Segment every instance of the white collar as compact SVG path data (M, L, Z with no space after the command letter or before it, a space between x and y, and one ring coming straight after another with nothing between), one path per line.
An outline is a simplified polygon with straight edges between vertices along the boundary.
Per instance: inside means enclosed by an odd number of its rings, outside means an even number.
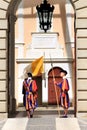
M63 79L66 79L66 76L64 76Z
M33 78L29 77L28 76L28 80Z

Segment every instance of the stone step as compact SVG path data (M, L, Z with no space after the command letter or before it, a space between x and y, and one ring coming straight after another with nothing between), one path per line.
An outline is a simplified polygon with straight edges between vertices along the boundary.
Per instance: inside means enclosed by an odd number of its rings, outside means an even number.
M37 107L35 110L34 114L37 115L37 114L40 115L49 115L50 114L51 115L56 114L60 114L58 113L63 114L64 113L64 109L62 107L52 106L46 106L44 107L40 106L42 107ZM72 107L70 107L68 111L68 114L74 114L74 108ZM25 108L24 107L20 107L16 110L20 112L25 111Z
M38 115L43 114L60 114L58 113L63 114L64 113L64 109L61 107L57 107L52 106L48 107L39 107L35 110L35 114L40 114ZM68 111L68 114L74 114L74 108L72 107L70 107Z

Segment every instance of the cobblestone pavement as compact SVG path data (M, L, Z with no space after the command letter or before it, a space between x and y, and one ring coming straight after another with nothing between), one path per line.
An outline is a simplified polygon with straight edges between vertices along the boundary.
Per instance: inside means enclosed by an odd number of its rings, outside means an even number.
M45 108L44 107L42 108L39 109L39 107L34 113L34 117L28 120L28 122L25 130L36 130L34 129L39 130L56 130L56 118L60 118L59 117L58 111L54 108L46 108L46 111ZM69 117L74 117L74 116L69 114ZM19 115L16 116L20 117L20 113ZM22 114L24 115L26 114L23 114L23 111ZM62 115L62 112L61 113Z
M56 130L55 123L55 119L58 118L58 115L46 115L42 116L44 115L39 116L39 114L37 118L37 116L33 116L35 117L29 120L27 125L26 130L36 130L34 129L39 130ZM78 118L78 122L81 130L87 130L87 119L83 119L79 118L81 119ZM74 117L71 115L69 115L69 118Z
M6 121L6 119L2 120L0 120L0 130L1 130L4 125Z
M78 120L80 127L81 130L87 130L87 118L85 119L80 119L82 118L79 119L78 117Z
M34 117L30 119L29 118L25 129L26 130L56 130L56 127L55 122L56 118L60 117L58 116L58 112L53 111L55 112L49 111L51 112L47 111L43 111L45 112L39 111L38 111L34 113ZM83 119L82 118L78 118L78 122L81 130L87 130L87 117ZM26 112L21 110L19 113L18 111L15 117L11 117L14 118L21 118L26 117ZM0 130L1 130L5 123L7 119L3 119L5 120L0 120ZM75 116L73 114L69 114L68 117L71 118Z
M43 117L39 118L35 118L28 120L27 127L26 125L26 130L36 130L34 129L39 130L56 130L55 119L56 118L49 118L51 117L45 118L47 117Z

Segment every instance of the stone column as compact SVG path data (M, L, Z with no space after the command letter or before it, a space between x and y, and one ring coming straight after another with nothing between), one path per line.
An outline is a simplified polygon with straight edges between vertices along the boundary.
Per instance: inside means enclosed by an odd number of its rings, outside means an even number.
M14 71L15 67L15 42L14 44L15 39L15 35L14 31L15 33L14 26L16 19L16 17L12 14L10 12L9 16L9 20L8 18L9 22L9 34L8 32L9 36L9 40L8 38L9 42L8 40L9 52L9 62L8 60L9 64L8 62L9 66L8 64L9 68L7 69L9 69L8 73L10 74L8 74L9 78L9 88L8 92L9 100L9 112L15 112L16 107L15 92L14 88L15 84L14 80L15 82L14 78L15 79L14 75L15 77L15 69Z
M23 14L24 14L23 1L21 1L18 7L17 12L17 16L18 22L17 20L18 24L18 39L15 40L16 43L21 43L19 44L24 43L24 19Z
M17 11L17 16L18 30L17 28L18 33L18 37L19 38L15 39L15 48L19 49L18 50L18 54L16 58L16 59L19 58L24 58L24 53L25 55L24 48L24 17L23 16L24 12L23 3L25 1L22 0L19 5ZM23 102L22 87L22 82L23 82L19 77L21 76L20 73L23 65L22 64L18 64L18 68L19 69L15 68L15 71L18 72L18 77L15 78L15 87L16 95L15 96L17 100L17 106L19 102L22 103ZM18 93L18 97L17 95ZM17 86L19 87L16 87Z
M72 49L74 42L74 38L72 38L72 13L71 15L72 11L72 6L69 0L66 0L66 46L65 44L66 50L66 56L71 58L72 56Z

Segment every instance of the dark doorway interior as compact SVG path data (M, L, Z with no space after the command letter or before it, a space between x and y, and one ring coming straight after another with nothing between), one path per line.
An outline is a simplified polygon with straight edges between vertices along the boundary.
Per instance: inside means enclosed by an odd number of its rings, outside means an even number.
M38 104L39 106L42 105L42 76L38 76L33 78L36 82L38 87Z

